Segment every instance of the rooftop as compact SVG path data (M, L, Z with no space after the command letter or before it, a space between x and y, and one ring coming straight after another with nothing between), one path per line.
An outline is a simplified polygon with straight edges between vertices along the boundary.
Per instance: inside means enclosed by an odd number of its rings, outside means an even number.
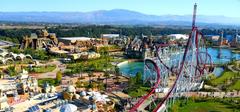
M184 39L188 39L189 38L188 35L182 34L171 34L167 36L169 37L173 37L177 39L182 39L180 38Z
M109 38L119 37L119 34L102 34L102 37Z
M85 37L59 37L59 39L69 40L72 41L76 41L78 40L83 41L87 41L92 39L93 38Z

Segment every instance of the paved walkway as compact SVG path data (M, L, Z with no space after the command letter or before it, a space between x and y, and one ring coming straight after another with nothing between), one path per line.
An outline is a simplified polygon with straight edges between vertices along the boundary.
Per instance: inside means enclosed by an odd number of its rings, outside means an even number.
M236 92L193 92L189 94L193 94L193 93L198 96L207 97L217 97L221 98L226 97L240 97L240 92L234 91Z
M240 68L237 66L232 65L228 65L228 69L235 73L238 73L240 70ZM236 63L240 64L240 61L236 61Z
M238 73L238 71L234 69L234 65L228 65L228 69L235 73Z
M56 67L53 71L45 73L36 73L31 75L31 76L35 76L37 78L56 78L56 73L59 71L63 71L61 72L65 71L66 68L67 67L60 62L61 61L55 60L51 62L46 64L42 64L45 66L46 65L56 65Z

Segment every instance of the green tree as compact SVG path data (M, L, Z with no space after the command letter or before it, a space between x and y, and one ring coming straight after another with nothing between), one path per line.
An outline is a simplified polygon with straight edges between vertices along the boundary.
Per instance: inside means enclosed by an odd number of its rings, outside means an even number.
M136 78L134 77L130 77L129 82L128 80L128 85L131 86L133 86L136 82Z
M34 59L45 60L50 59L50 57L45 50L37 50L30 48L24 50L24 54L30 54Z
M138 72L135 77L136 77L136 83L138 84L142 84L142 73L140 72Z
M107 82L108 78L110 78L110 75L108 71L106 71L105 73L104 71L104 75L106 82L105 90L106 88L107 90L108 82L107 84L108 80Z
M102 91L106 88L104 88L104 83L100 82L98 84L98 88L101 92Z
M93 87L92 81L85 87L88 89L92 89Z
M17 74L17 70L16 72L15 66L9 66L6 70L9 75L12 76L16 76Z
M56 82L59 83L60 83L60 82L62 79L62 72L60 71L59 70L56 74Z
M84 87L84 83L81 81L79 79L76 83L76 87L80 88Z
M4 75L3 71L0 71L0 78L3 78L4 76Z
M119 82L120 76L119 78L120 74L120 71L118 66L115 66L116 79L117 83L119 83Z
M107 46L103 46L105 47L101 47L99 50L100 54L105 57L109 55L109 51L108 53L109 47Z
M19 48L15 47L10 47L9 50L10 52L17 53L17 54L21 53L21 49L20 51Z
M78 73L79 73L79 77L82 78L83 78L82 75L83 68L82 64L77 64L79 65L75 66L75 72Z
M93 76L93 72L91 71L88 72L89 82L90 85L91 81L91 80Z

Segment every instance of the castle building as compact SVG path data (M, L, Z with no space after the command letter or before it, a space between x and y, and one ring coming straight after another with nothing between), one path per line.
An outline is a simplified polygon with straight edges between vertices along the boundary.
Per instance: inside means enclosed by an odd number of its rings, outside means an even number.
M20 47L22 49L30 48L37 49L48 48L50 46L56 46L58 44L58 40L55 34L56 33L48 33L47 30L43 29L42 30L38 30L37 33L33 33L29 36L24 36L23 40Z
M233 39L230 45L232 46L230 47L234 47L239 48L240 47L239 42L240 35L239 37L238 33L236 33L236 35Z

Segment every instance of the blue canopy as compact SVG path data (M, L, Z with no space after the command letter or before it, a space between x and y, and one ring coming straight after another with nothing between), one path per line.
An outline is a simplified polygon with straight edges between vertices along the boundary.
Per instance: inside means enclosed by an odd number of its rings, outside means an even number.
M38 105L34 105L36 106L33 106L29 108L29 112L36 112L40 111L40 109Z

